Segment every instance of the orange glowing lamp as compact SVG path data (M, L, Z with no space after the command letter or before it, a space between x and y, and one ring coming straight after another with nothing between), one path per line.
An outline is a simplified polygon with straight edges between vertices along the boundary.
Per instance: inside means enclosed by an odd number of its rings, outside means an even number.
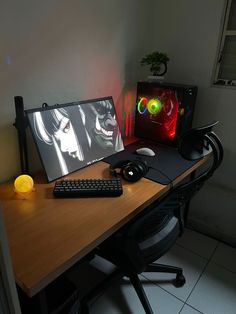
M23 175L18 176L15 180L14 183L15 192L20 195L23 196L27 195L34 190L34 182L31 176L23 174Z

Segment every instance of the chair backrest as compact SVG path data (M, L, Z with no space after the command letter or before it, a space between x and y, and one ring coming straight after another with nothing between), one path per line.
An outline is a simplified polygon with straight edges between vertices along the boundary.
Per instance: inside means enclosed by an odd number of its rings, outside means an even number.
M124 242L126 253L132 261L133 266L136 268L137 272L142 272L148 263L153 262L163 255L173 246L180 234L180 225L179 220L175 214L178 210L179 204L168 194L162 201L154 203L147 208L127 229L125 236L125 242Z
M195 173L187 182L175 187L172 192L172 197L179 205L179 210L175 213L179 219L181 234L183 231L186 218L186 205L198 191L202 188L204 184L213 174L218 167L219 167L223 160L224 153L222 144L218 136L212 131L213 127L219 123L219 121L217 121L201 127L195 128L189 130L181 137L179 141L178 150L182 157L189 160L197 160L202 158L210 154L209 159L208 166L201 172L199 174Z
M197 192L203 185L213 174L223 161L223 157L224 153L222 144L219 138L212 130L212 129L219 121L200 127L191 129L188 131L180 138L178 148L179 152L183 158L190 160L197 160L211 154L211 161L207 169L198 175L197 175L186 183L176 187L178 191L187 194L190 199L193 196L195 191Z
M205 156L212 152L213 154L213 163L209 173L212 174L218 168L221 163L223 159L223 147L221 142L217 135L212 131L213 127L219 123L219 120L210 124L201 127L193 128L189 130L183 134L179 141L178 148L179 153L181 154L183 158L190 160L195 160L200 159Z

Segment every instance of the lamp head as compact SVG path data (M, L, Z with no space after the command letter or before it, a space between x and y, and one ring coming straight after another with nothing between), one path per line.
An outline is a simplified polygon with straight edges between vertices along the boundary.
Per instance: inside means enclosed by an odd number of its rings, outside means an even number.
M20 195L23 196L27 195L31 192L33 191L34 187L34 182L31 176L24 174L19 176L15 179L14 184L15 192Z

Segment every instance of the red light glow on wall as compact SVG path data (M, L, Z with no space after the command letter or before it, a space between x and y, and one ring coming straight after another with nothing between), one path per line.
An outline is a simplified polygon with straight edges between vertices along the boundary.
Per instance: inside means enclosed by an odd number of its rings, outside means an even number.
M134 108L135 100L136 96L134 91L132 90L127 90L122 93L118 99L117 102L116 110L119 117L120 127L122 133L123 139L128 138L133 136L134 130L134 124L135 106Z

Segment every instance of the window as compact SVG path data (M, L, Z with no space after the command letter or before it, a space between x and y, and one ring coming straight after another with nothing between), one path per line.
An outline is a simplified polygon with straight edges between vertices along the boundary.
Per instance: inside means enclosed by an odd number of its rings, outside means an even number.
M217 85L236 86L236 0L227 0L224 17L222 34L221 39L217 61L215 75L214 80L214 84Z

